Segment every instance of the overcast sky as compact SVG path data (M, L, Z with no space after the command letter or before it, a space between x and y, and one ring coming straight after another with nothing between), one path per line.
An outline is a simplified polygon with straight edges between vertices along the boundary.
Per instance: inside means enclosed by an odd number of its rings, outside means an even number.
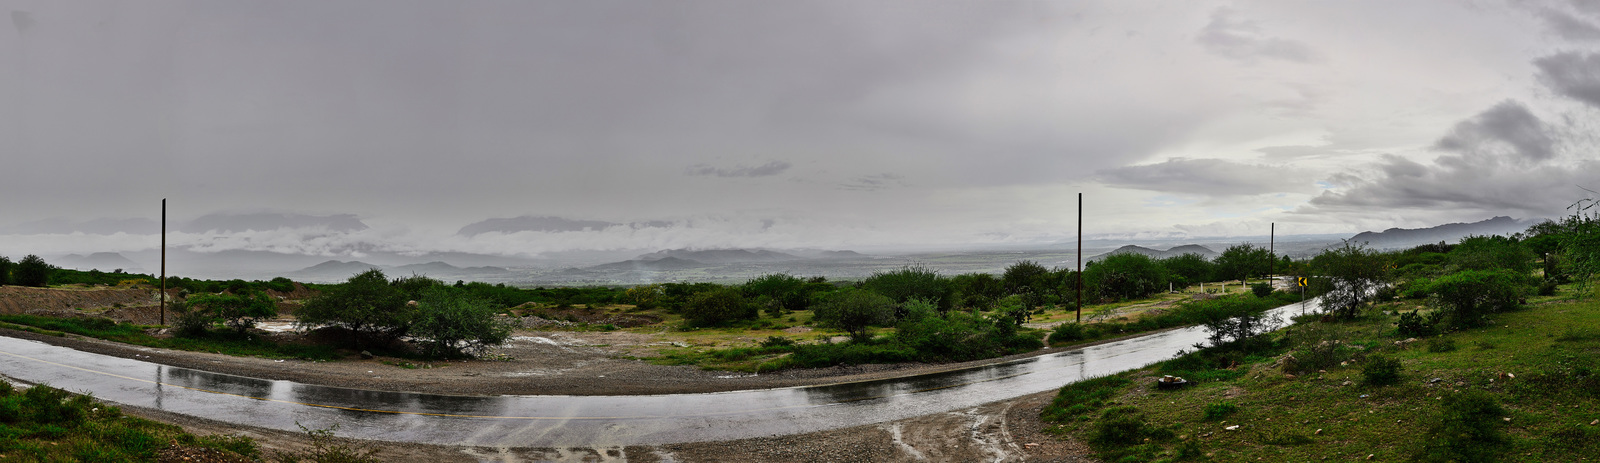
M1084 192L1086 234L1223 236L1264 235L1272 221L1281 233L1337 233L1487 219L1553 217L1600 185L1595 129L1600 114L1600 1L1531 1L835 1L107 1L3 0L0 8L0 109L0 253L121 251L153 247L146 227L166 197L174 221L212 214L273 212L358 220L366 229L299 227L295 233L194 232L178 240L193 246L320 252L357 243L403 250L454 250L506 254L581 249L755 246L844 248L895 245L1050 242L1075 236L1076 193ZM527 216L622 224L583 232L533 231L460 234L460 228L487 219ZM112 235L115 223L137 228Z

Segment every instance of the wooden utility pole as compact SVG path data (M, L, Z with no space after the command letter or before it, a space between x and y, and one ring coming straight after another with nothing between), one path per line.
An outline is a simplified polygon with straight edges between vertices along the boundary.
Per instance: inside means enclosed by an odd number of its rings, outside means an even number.
M1271 226L1269 233L1269 253L1272 259L1269 265L1269 275L1275 275L1275 264L1277 260L1277 257L1275 253L1275 221Z
M1083 286L1082 241L1083 237L1082 226L1083 207L1082 204L1082 193L1078 194L1078 225L1077 262L1078 266L1077 275L1077 298L1076 323L1081 323L1081 314L1083 294Z
M161 237L161 288L159 297L160 301L160 325L165 325L165 311L167 295L166 279L166 199L164 198L162 202Z

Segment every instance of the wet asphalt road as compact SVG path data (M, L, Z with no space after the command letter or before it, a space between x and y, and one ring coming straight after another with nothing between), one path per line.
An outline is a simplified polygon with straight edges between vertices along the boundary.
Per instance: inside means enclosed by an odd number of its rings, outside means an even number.
M724 440L808 432L882 422L960 409L1058 388L1067 383L1141 367L1162 360L1205 340L1207 333L1197 326L1006 363L942 373L887 380L831 385L700 394L633 396L455 396L346 389L226 375L88 353L26 340L0 337L0 375L89 394L103 400L250 426L297 431L297 423L313 429L337 425L340 436L391 441L502 447L598 447ZM1302 312L1300 303L1274 310L1285 317Z

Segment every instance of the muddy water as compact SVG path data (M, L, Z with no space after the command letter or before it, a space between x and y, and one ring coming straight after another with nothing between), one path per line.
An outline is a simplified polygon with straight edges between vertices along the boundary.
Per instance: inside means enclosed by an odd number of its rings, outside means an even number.
M1001 364L897 379L829 385L702 394L639 396L457 396L345 389L233 376L87 353L31 341L0 337L0 372L9 377L94 395L104 400L239 424L294 431L297 423L316 429L338 424L340 434L359 438L428 443L512 447L590 447L722 440L799 433L889 421L965 408L1053 389L1070 382L1136 368L1165 359L1207 338L1202 328L1186 328ZM1274 310L1286 317L1304 310L1298 304Z

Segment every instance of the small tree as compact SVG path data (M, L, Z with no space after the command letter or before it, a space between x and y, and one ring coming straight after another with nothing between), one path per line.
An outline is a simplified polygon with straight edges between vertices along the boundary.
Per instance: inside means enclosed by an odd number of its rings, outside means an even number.
M10 259L4 256L0 256L0 286L11 284L11 275L14 264Z
M682 309L683 316L693 324L699 326L712 326L736 320L757 318L759 314L758 309L747 301L743 295L738 289L729 287L716 287L718 288L693 294Z
M1213 281L1216 266L1202 255L1195 253L1186 253L1179 255L1162 259L1158 262L1172 275L1174 282L1186 286L1190 284Z
M1167 289L1168 281L1167 271L1148 256L1134 253L1118 253L1106 257L1085 269L1084 274L1085 284L1102 299L1129 299L1145 297Z
M746 297L755 298L765 296L772 305L769 310L774 317L781 315L783 311L796 311L806 309L809 303L809 293L811 288L804 280L787 274L779 273L764 275L750 280L741 287L742 291Z
M251 290L244 290L237 294L203 294L189 298L187 311L195 311L198 315L220 320L240 334L254 327L258 320L275 316L277 312L275 303L263 292Z
M1252 277L1264 275L1269 272L1274 262L1274 256L1267 249L1248 244L1242 244L1227 247L1215 260L1216 277L1226 280L1242 280Z
M1001 278L1006 294L1022 294L1026 292L1045 292L1051 290L1053 275L1051 271L1040 264L1030 260L1021 260L1006 268Z
M341 326L358 333L356 344L360 346L362 336L375 337L385 341L391 341L405 334L411 323L414 312L399 289L391 285L381 270L373 269L351 277L346 283L336 286L309 300L296 312L298 319L297 324L302 327Z
M14 273L14 280L18 285L36 287L43 287L48 286L50 274L52 270L51 266L48 264L39 256L30 254L23 258L16 266Z
M1373 289L1382 284L1386 276L1383 256L1347 240L1341 247L1325 251L1314 258L1311 264L1313 270L1320 272L1328 278L1312 278L1316 290L1323 293L1322 306L1326 312L1340 319L1353 319L1372 297Z
M508 323L496 317L497 310L493 303L467 295L460 291L439 287L430 289L423 295L419 303L415 320L410 331L412 335L423 339L424 350L427 355L438 357L465 354L475 356L505 342L510 336L512 329Z
M848 290L827 297L815 307L816 319L826 324L848 332L853 340L863 341L871 338L870 326L889 323L893 320L894 301L882 295L870 291Z

